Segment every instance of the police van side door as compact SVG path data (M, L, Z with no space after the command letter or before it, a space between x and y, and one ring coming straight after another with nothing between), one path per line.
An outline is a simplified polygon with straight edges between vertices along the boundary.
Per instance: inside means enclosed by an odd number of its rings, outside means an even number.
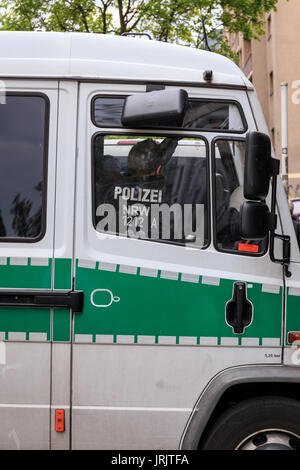
M244 91L219 90L187 89L190 96L200 100L201 117L226 125L226 118L232 114L229 102L241 102L249 124L227 135L227 129L202 132L196 130L126 130L120 126L120 105L113 98L121 99L128 94L146 92L146 85L94 84L80 84L78 134L78 154L76 178L75 247L74 252L75 274L75 289L84 290L84 306L82 314L74 315L72 355L72 445L74 449L148 448L161 449L178 448L183 431L199 395L215 374L231 366L258 363L280 363L282 300L282 277L280 267L274 268L266 251L254 256L248 242L248 252L227 248L227 237L218 244L215 233L213 200L217 185L215 180L226 180L227 156L240 155L247 130L256 128ZM134 204L139 212L142 202L146 211L150 205L165 201L165 197L160 198L160 191L168 193L166 205L199 205L204 209L200 214L202 233L185 233L185 237L162 237L159 230L155 240L142 240L120 234L117 222L106 231L100 221L111 205L115 206L119 197L131 206L130 212L125 207L125 222L133 232L138 228L134 221L141 227L140 213L132 213ZM244 283L247 299L254 304L254 315L245 331L237 333L227 321L225 307L234 298L234 286L240 281ZM153 168L142 168L150 147L156 148L168 139L180 140L162 173L163 161ZM224 192L221 202L233 202L229 196L240 184L234 186L218 185ZM238 105L232 111L233 122L238 116ZM215 166L210 156L214 152L219 161ZM96 120L95 109L101 111L102 119ZM209 174L210 167L219 169L213 174ZM173 229L182 227L183 218L178 226L173 223ZM168 176L164 184L160 176ZM168 218L167 229L172 227Z
M50 381L52 316L50 307L42 308L35 304L39 295L53 288L53 250L54 228L56 139L58 81L5 80L5 93L1 95L0 120L1 169L0 174L0 372L0 449L50 449Z

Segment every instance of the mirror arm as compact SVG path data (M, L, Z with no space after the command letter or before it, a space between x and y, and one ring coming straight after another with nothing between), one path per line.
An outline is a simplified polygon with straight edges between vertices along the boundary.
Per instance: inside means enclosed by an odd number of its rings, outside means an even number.
M277 184L277 176L279 173L279 160L272 159L274 163L273 162L272 181L272 188L271 207L271 211L270 215L272 215L274 223L272 223L270 230L270 257L272 262L279 263L284 267L286 277L291 277L291 273L288 268L290 263L290 236L282 235L275 233L277 217L276 212L276 206ZM279 259L275 258L274 250L274 246L275 238L282 240L283 244L283 258Z
M272 177L272 188L271 209L271 213L276 214L276 206L277 186L277 175L279 175L280 165L280 161L276 159L272 158L270 160L270 177Z

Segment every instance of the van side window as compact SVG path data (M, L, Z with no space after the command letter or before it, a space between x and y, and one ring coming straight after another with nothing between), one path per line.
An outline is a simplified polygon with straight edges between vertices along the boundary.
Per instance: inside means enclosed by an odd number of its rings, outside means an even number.
M45 230L44 224L46 207L44 203L46 187L45 181L46 153L46 138L47 132L46 128L48 103L45 97L38 95L33 96L17 94L13 95L6 95L4 104L0 104L0 153L1 157L0 166L0 241L34 241L41 238Z
M252 255L257 255L265 252L267 245L267 240L260 241L246 240L241 239L239 231L239 217L240 207L244 200L243 190L245 151L245 142L241 140L232 140L219 138L215 141L214 148L214 210L216 230L215 237L216 247L221 251L229 251Z
M126 237L163 242L200 248L207 246L208 240L207 165L207 152L206 143L200 138L185 138L173 135L168 137L143 135L136 136L128 135L122 136L97 134L94 139L93 172L93 209L94 225L97 231Z
M230 132L245 132L247 128L244 116L240 107L236 103L222 100L209 100L189 99L182 127L187 130L200 130L213 131L218 130ZM92 113L94 124L99 127L122 127L121 119L123 107L126 97L96 97L93 101Z

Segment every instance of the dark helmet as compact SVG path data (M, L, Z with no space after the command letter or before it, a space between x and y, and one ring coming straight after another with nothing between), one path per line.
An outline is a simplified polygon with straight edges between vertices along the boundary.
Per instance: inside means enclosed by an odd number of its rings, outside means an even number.
M136 174L148 175L154 173L160 166L165 166L173 154L178 142L178 139L169 138L165 139L159 144L152 139L149 138L134 145L130 151L128 157L128 170Z
M156 170L157 166L156 151L157 143L152 139L146 139L146 140L139 142L132 147L128 155L128 170L134 173L147 175L152 173Z

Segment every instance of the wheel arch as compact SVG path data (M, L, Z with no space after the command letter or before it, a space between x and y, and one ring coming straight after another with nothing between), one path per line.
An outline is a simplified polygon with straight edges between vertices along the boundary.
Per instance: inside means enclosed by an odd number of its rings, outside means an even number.
M222 405L230 399L240 396L242 389L244 392L243 399L261 395L265 393L270 394L270 392L278 395L294 397L293 394L300 396L300 367L277 365L272 366L264 365L250 366L242 366L230 368L223 371L216 375L208 384L197 400L186 426L181 439L179 448L183 450L196 450L214 419L224 409Z

